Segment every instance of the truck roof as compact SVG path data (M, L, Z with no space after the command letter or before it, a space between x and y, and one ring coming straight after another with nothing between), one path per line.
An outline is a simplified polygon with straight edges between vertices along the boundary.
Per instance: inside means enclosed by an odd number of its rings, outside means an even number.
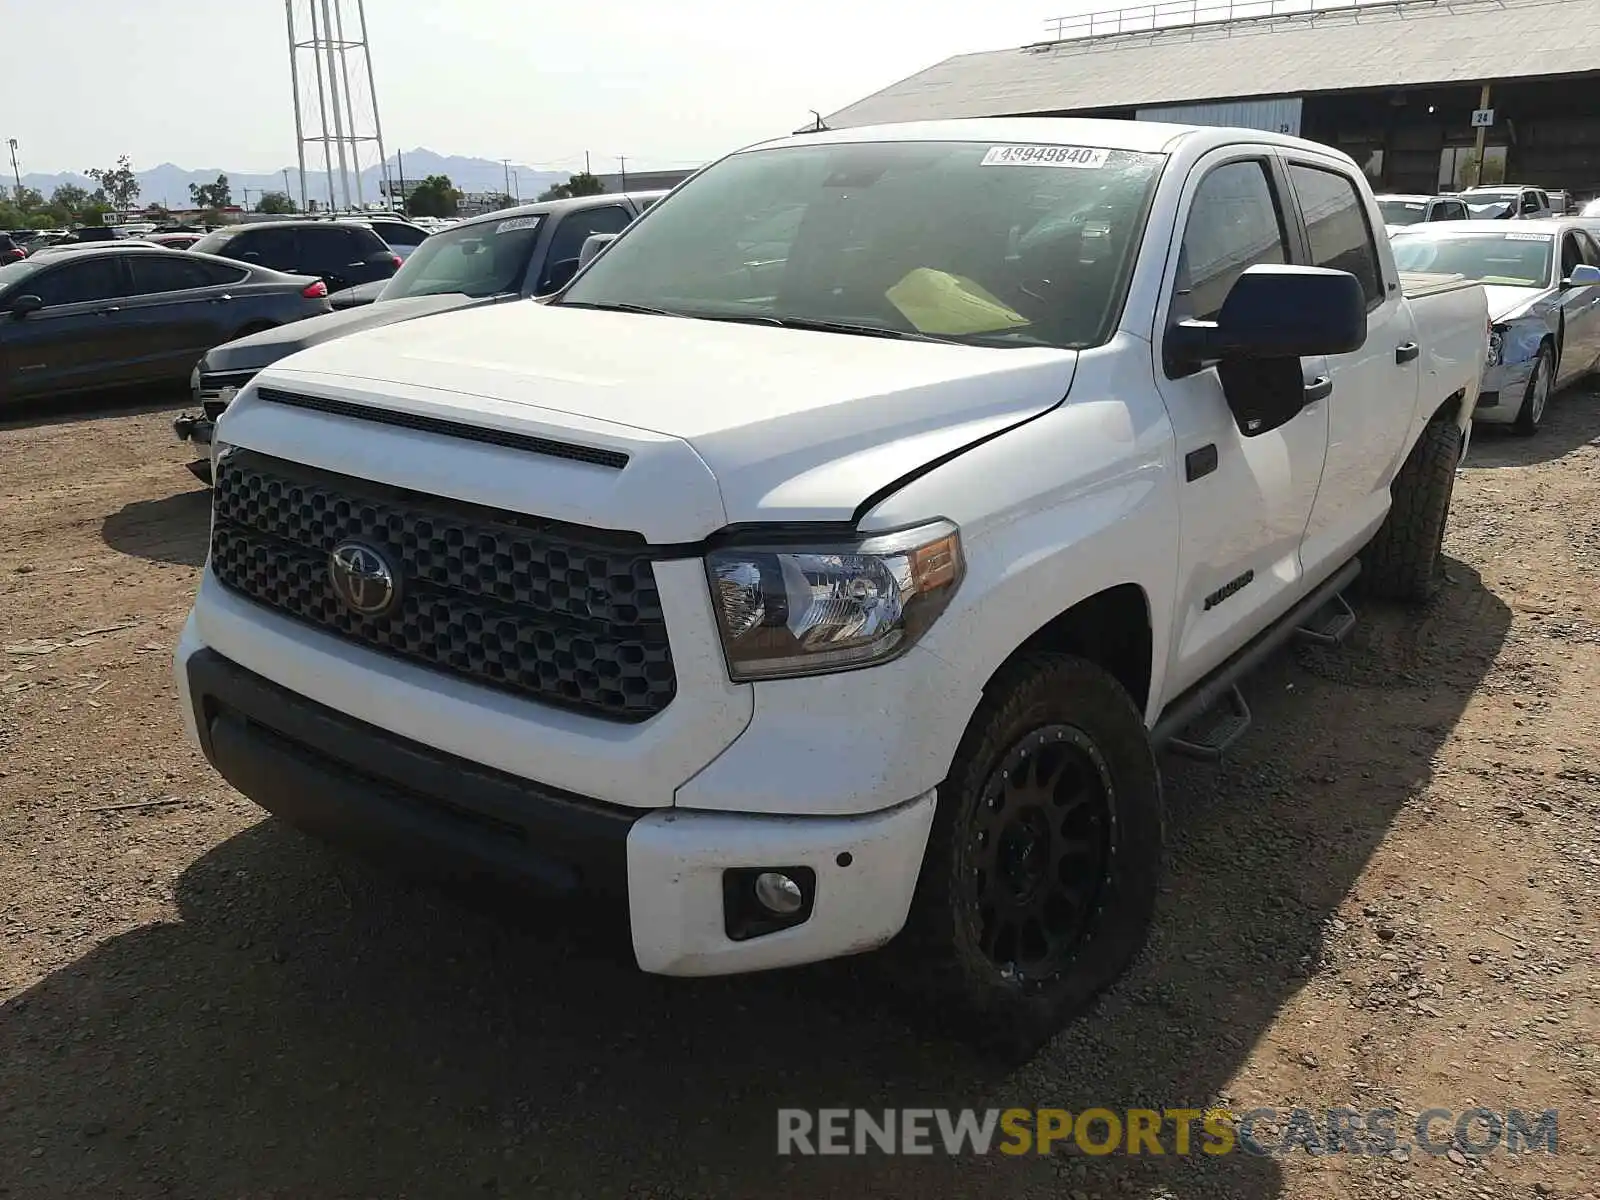
M1310 149L1326 156L1331 150L1327 146L1267 131L1173 124L1145 121L1089 118L1017 117L910 122L807 132L774 139L745 148L754 150L791 145L880 141L988 141L1000 144L1085 144L1093 147L1151 153L1168 152L1179 140L1196 139L1224 144L1242 140Z

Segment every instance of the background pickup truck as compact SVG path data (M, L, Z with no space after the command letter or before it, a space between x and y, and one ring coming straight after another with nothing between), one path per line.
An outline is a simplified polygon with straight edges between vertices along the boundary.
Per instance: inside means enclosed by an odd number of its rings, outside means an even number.
M208 445L215 421L237 390L262 368L296 351L355 332L445 311L551 293L568 283L576 272L581 248L590 235L618 233L666 192L660 191L593 196L525 205L459 223L424 240L392 277L346 291L362 294L360 306L229 342L209 350L190 376L196 410L176 417L173 428L179 439ZM210 462L208 457L190 465L201 480L209 480Z
M1489 338L1483 289L1456 277L1419 278L1407 296L1367 182L1349 158L1314 143L1258 132L1086 120L1006 119L812 133L731 154L674 191L548 303L481 308L333 340L271 366L245 386L219 425L210 560L175 656L188 730L224 777L268 809L323 837L454 874L504 876L565 893L620 892L640 968L678 976L754 971L863 951L889 943L916 1007L1008 1053L1032 1049L1124 969L1141 944L1157 891L1164 827L1158 749L1216 757L1250 722L1236 680L1292 635L1336 643L1355 620L1344 589L1413 601L1428 597Z

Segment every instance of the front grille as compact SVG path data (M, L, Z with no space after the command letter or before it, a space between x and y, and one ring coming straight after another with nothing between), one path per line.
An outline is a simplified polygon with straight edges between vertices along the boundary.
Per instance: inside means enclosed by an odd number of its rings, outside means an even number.
M425 496L236 449L216 464L211 569L223 585L266 606L374 649L519 695L613 720L639 721L663 710L675 695L675 676L651 560L642 543L622 545L602 535L444 498ZM341 602L329 582L329 554L338 543L353 538L383 552L400 578L400 599L391 611L377 618L360 617Z
M252 370L210 373L200 375L197 397L206 416L214 422L225 410L232 398L231 392L225 399L222 394L224 389L239 389L249 383L256 373Z

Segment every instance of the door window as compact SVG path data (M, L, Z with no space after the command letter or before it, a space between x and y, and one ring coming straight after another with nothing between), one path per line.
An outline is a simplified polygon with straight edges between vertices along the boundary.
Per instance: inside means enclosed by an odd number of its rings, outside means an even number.
M212 286L217 282L217 270L204 262L157 255L138 255L129 260L133 278L132 295L144 295L189 290ZM239 276L244 273L228 271L229 275Z
M1230 163L1214 169L1204 178L1194 196L1180 251L1174 319L1214 320L1234 283L1249 267L1261 264L1284 264L1287 260L1287 242L1280 212L1262 162L1253 160Z
M551 237L539 290L541 294L556 290L571 279L583 244L590 235L606 233L620 233L632 220L631 214L622 206L608 205L571 213L562 220Z
M1305 222L1312 262L1314 266L1345 271L1355 276L1361 285L1370 310L1384 299L1377 249L1365 213L1362 199L1352 179L1334 171L1291 163L1288 170Z
M1600 266L1600 247L1590 235L1582 231L1578 231L1574 234L1578 238L1580 252L1583 262L1589 265Z
M293 228L272 228L244 232L225 245L225 252L227 257L253 262L277 269L288 269L293 267L297 246Z
M1570 232L1562 237L1561 250L1561 273L1560 278L1564 280L1570 277L1574 269L1584 261L1579 243L1574 233Z
M40 297L46 306L71 305L121 297L127 292L121 258L113 255L96 255L42 274L31 284L29 290Z
M359 240L358 233L363 232L376 241L376 235L366 230L359 231L327 225L305 227L299 230L300 252L297 265L302 269L320 273L335 272L351 263L362 261L371 250Z

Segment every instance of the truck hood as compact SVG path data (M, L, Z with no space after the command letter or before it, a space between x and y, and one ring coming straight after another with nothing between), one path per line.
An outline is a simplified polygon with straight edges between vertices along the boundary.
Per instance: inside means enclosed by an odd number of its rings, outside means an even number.
M1538 301L1548 296L1550 289L1498 285L1483 285L1491 321L1502 322L1525 315L1525 311Z
M200 364L203 373L257 370L303 349L362 330L388 325L426 315L458 309L482 302L459 292L403 298L325 314L266 330L217 346L207 352Z
M630 457L613 489L586 493L601 512L574 512L576 491L521 470L523 512L642 532L652 541L692 542L728 523L850 520L865 499L921 468L1059 405L1070 387L1078 356L1070 350L986 348L522 303L452 314L403 328L378 329L319 345L277 365L258 379L260 386L344 399L409 413L622 451ZM654 498L622 500L629 476L656 481ZM460 480L451 491L493 488L490 481ZM712 492L694 498L692 475L709 484Z

